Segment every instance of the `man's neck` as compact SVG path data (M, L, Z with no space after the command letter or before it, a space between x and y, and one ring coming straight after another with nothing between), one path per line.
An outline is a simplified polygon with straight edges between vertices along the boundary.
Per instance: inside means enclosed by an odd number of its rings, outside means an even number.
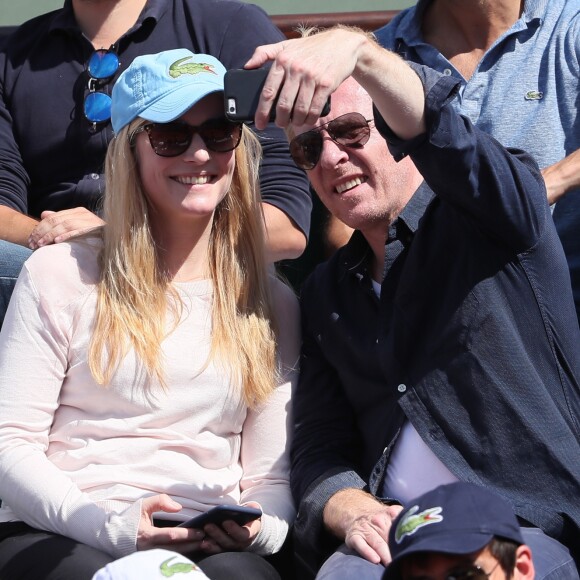
M73 9L78 23L85 36L90 40L95 48L108 48L113 44L134 25L148 0L72 0Z
M524 0L433 0L426 9L423 19L422 28L424 40L438 49L463 75L467 80L471 77L481 58L494 42L518 20L523 10Z

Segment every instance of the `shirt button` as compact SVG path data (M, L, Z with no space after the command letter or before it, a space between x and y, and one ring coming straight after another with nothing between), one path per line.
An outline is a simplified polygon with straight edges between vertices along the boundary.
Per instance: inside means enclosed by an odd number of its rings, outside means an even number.
M399 384L397 388L397 390L401 393L407 392L406 391L407 388L405 384Z
M99 174L95 173L91 173L90 177L94 180L98 180L100 178Z
M445 68L447 69L444 69L443 74L446 76L451 76L452 72L449 68Z

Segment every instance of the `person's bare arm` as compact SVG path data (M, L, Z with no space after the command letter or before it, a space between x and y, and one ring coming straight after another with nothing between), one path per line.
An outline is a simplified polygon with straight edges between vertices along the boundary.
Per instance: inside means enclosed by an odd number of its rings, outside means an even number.
M50 244L63 242L71 238L85 233L100 226L104 225L104 221L95 214L83 207L78 207L56 212L52 211L44 211L41 215L41 221L36 226L30 234L27 245L33 250Z
M263 88L254 123L258 129L265 127L272 104L277 94L276 124L280 126L311 124L315 122L330 94L350 75L366 89L386 123L400 139L411 139L425 132L425 97L422 83L417 74L397 55L381 47L367 34L360 30L341 27L337 27L308 37L283 41L279 43L258 47L245 67L256 68L268 61L272 61L271 69Z
M324 509L323 516L325 527L334 535L345 542L348 547L354 550L370 562L388 565L391 560L390 550L387 543L389 532L392 522L403 508L399 505L385 505L366 492L359 489L344 489L333 495L328 501Z
M544 178L547 190L548 202L552 204L558 201L565 194L572 189L580 187L580 150L577 150L558 162L542 170L542 174Z
M79 235L104 224L103 220L85 208L75 208L58 212L47 211L42 213L40 222L9 207L0 205L0 239L24 246L34 250L42 246L65 241L74 236Z
M58 212L47 211L42 213L43 218L40 222L6 206L0 206L0 238L33 249L43 246L68 240L74 236L79 235L104 224L102 219L83 208L75 208ZM267 231L267 258L269 262L298 257L304 250L306 243L306 239L303 233L284 212L270 204L264 203L263 208Z
M274 205L264 202L262 205L266 229L266 257L269 264L280 260L296 258L300 256L306 247L306 238L304 234L285 213Z
M37 225L38 221L9 207L0 205L0 239L27 247L28 247L28 240L31 233Z

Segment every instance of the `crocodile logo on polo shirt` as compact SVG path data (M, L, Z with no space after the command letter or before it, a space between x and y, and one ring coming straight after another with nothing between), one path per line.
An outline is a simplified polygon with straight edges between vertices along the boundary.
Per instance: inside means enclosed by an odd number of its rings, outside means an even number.
M530 90L524 95L525 100L542 100L543 98L543 92L534 90Z

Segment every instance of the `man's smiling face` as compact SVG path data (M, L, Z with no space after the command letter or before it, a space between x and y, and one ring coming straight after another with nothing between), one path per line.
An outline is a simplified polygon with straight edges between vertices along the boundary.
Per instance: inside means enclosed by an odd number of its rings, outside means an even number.
M385 229L404 207L421 181L421 177L408 157L397 164L388 150L386 142L380 135L371 120L371 133L369 141L361 148L346 147L333 142L326 131L322 128L323 147L320 159L316 166L307 172L313 187L324 204L333 215L351 227L363 231L379 226ZM332 96L330 115L320 119L314 127L308 126L293 127L296 136L347 113L359 112L367 119L373 120L372 101L365 91L352 79L347 79Z

